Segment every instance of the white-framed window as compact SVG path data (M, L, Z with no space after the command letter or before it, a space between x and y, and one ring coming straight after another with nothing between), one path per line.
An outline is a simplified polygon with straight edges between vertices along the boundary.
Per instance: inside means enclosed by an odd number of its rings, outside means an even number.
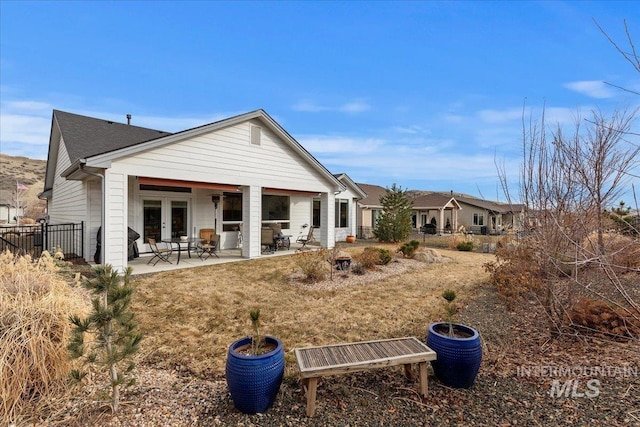
M372 220L371 226L374 227L376 226L377 222L381 216L382 214L382 210L381 210L376 209L372 210L372 216L371 214Z
M481 213L474 213L473 216L473 225L476 225L480 226L484 225L484 215Z
M321 200L319 199L313 199L312 214L312 226L317 228L321 226Z
M223 231L237 231L242 223L243 211L242 194L228 193L224 193L222 200L223 218Z
M345 228L349 227L349 200L345 199L335 199L335 228Z
M262 225L267 226L270 224L277 223L281 225L282 229L290 229L290 200L289 196L279 195L262 195Z

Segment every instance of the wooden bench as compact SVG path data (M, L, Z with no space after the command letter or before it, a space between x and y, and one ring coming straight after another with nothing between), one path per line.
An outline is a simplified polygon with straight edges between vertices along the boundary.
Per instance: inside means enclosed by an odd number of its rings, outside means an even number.
M404 365L405 376L412 377L411 364L417 363L419 367L419 391L422 396L426 396L428 391L427 368L427 362L436 360L436 353L415 337L401 338L382 340L300 348L294 350L303 385L306 390L307 398L306 416L313 417L315 410L316 391L318 379L324 376L341 374L400 365Z

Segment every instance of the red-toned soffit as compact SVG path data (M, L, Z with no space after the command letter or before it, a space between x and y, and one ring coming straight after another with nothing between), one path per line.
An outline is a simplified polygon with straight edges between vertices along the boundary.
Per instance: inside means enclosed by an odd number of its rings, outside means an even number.
M319 192L314 192L294 190L282 189L263 187L263 193L275 194L296 195L314 197L321 195Z
M167 179L144 177L139 177L138 180L140 184L175 187L186 187L206 189L233 192L240 192L240 187L236 185L232 185L213 183Z

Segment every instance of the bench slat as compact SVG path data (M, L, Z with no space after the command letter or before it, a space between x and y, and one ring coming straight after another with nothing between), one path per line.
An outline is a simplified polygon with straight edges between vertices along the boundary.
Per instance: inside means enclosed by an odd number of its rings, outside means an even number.
M340 344L325 346L320 346L294 349L299 369L303 378L312 376L327 375L377 367L390 366L436 360L435 352L414 337L408 338Z

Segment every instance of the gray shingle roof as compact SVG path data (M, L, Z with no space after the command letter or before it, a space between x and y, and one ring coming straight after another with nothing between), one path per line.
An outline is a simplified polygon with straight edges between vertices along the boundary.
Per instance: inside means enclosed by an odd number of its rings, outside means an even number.
M68 153L72 163L77 160L127 147L172 134L171 133L100 119L79 115L58 110L53 110L54 119L58 124Z
M386 188L380 186L361 183L357 183L358 187L359 187L365 192L367 196L363 199L358 202L361 206L381 206L380 200L382 196L386 195Z
M432 193L428 194L422 195L413 198L413 205L414 209L425 208L441 208L445 206L453 197L437 193Z
M517 212L523 209L523 205L519 204L511 204L501 203L480 199L468 197L454 196L457 201L471 205L475 206L491 211L498 213L502 213Z

